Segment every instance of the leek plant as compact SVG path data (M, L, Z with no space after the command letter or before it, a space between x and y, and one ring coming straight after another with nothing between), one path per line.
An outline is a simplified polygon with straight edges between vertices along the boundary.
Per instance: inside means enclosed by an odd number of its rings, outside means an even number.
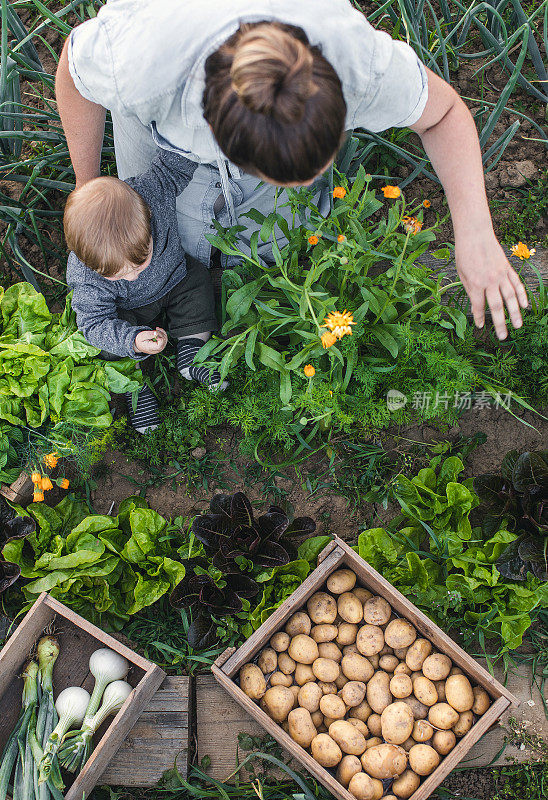
M34 661L29 661L26 665L22 675L24 683L22 698L22 708L18 721L5 746L0 767L0 800L5 800L8 792L10 778L15 767L12 796L13 800L34 800L34 763L30 749L27 745L29 724L38 704L38 664Z

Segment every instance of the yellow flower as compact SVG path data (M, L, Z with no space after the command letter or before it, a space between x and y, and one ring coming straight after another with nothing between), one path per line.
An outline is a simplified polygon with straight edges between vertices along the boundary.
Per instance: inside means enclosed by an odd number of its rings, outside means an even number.
M42 491L52 490L53 486L51 479L47 476L44 476L41 481L41 485Z
M344 312L331 312L324 320L324 325L320 327L327 327L336 338L340 339L345 335L351 335L352 331L350 326L355 324L353 320L353 315L345 309Z
M339 234L337 238L338 243L342 243L346 241L346 236L342 234Z
M312 378L315 374L316 370L315 369L311 364L307 364L304 368L304 375L309 378Z
M52 468L56 468L59 458L58 453L52 451L52 453L44 455L42 460L47 467Z
M60 482L59 484L60 488L65 489L67 489L69 486L69 481L67 478L63 478Z
M41 473L37 471L33 471L31 474L31 479L33 483L33 484L37 485L41 484L42 477Z
M334 188L333 192L333 196L335 199L339 198L341 199L345 197L347 192L345 188L341 186L338 186Z
M318 244L319 238L318 240L318 236L314 235L312 235L308 237L308 241L310 245L314 245Z
M523 261L528 259L535 254L536 250L534 249L529 249L528 246L520 241L517 245L514 245L511 249L511 254Z
M381 192L382 190L385 198L394 199L398 198L401 193L400 187L391 185L387 185L381 188Z
M424 208L429 208L431 205L431 201L427 199L425 199L422 204Z
M333 333L329 332L325 332L321 337L322 345L324 349L327 349L333 345L337 341L337 337Z
M402 225L407 233L413 233L414 236L420 231L423 225L423 222L414 217L408 216L404 216L402 219Z
M44 493L41 491L34 491L33 496L33 502L43 502L44 500Z

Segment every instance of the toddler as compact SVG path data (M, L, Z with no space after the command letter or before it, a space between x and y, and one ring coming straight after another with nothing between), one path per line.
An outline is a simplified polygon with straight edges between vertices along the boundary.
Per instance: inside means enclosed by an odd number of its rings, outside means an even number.
M70 251L67 269L67 282L73 291L72 306L76 313L78 326L89 343L101 349L103 358L114 359L128 356L138 360L160 353L167 344L167 332L161 327L151 328L161 313L166 314L168 332L177 339L177 368L184 378L197 381L212 390L221 390L227 387L217 371L192 365L196 354L217 327L213 290L208 268L185 253L179 237L175 200L190 182L197 165L178 154L161 149L147 172L124 181L111 177L97 177L69 195L64 214L65 237ZM131 395L127 396L130 422L141 434L159 425L157 402L151 390L145 385L139 393L136 408L132 408Z

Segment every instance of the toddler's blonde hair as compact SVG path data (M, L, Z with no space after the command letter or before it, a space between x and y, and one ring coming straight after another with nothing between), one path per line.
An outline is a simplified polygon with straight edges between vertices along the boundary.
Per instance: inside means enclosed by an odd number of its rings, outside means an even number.
M89 268L106 277L114 276L130 263L137 266L145 262L149 255L151 231L150 209L142 197L126 183L116 178L104 176L93 179L69 195L64 211L64 231L67 245Z

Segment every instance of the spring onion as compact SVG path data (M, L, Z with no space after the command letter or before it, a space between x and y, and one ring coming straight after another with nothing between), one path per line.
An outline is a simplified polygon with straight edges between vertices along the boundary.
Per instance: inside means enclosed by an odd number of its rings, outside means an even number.
M95 685L85 715L86 719L94 716L98 709L105 690L109 683L121 680L126 677L129 670L129 663L125 658L109 648L101 648L93 653L89 660L89 669L95 679Z
M82 769L90 755L92 747L92 738L94 734L108 716L118 712L133 689L130 684L122 680L118 680L109 684L105 689L101 706L94 716L85 718L81 730L69 732L64 740L58 755L60 765L71 772Z
M0 767L0 800L5 800L9 785L9 780L15 764L15 772L14 787L19 791L21 787L23 765L22 761L26 754L26 738L29 721L36 708L38 697L37 679L38 675L38 664L30 660L26 665L22 675L24 682L22 698L22 709L18 721L5 746Z
M47 780L52 770L52 765L64 736L71 728L81 726L90 702L90 695L86 690L80 687L70 687L63 690L59 695L55 704L56 710L59 716L59 721L50 736L44 747L44 754L38 766L39 774L39 784Z

